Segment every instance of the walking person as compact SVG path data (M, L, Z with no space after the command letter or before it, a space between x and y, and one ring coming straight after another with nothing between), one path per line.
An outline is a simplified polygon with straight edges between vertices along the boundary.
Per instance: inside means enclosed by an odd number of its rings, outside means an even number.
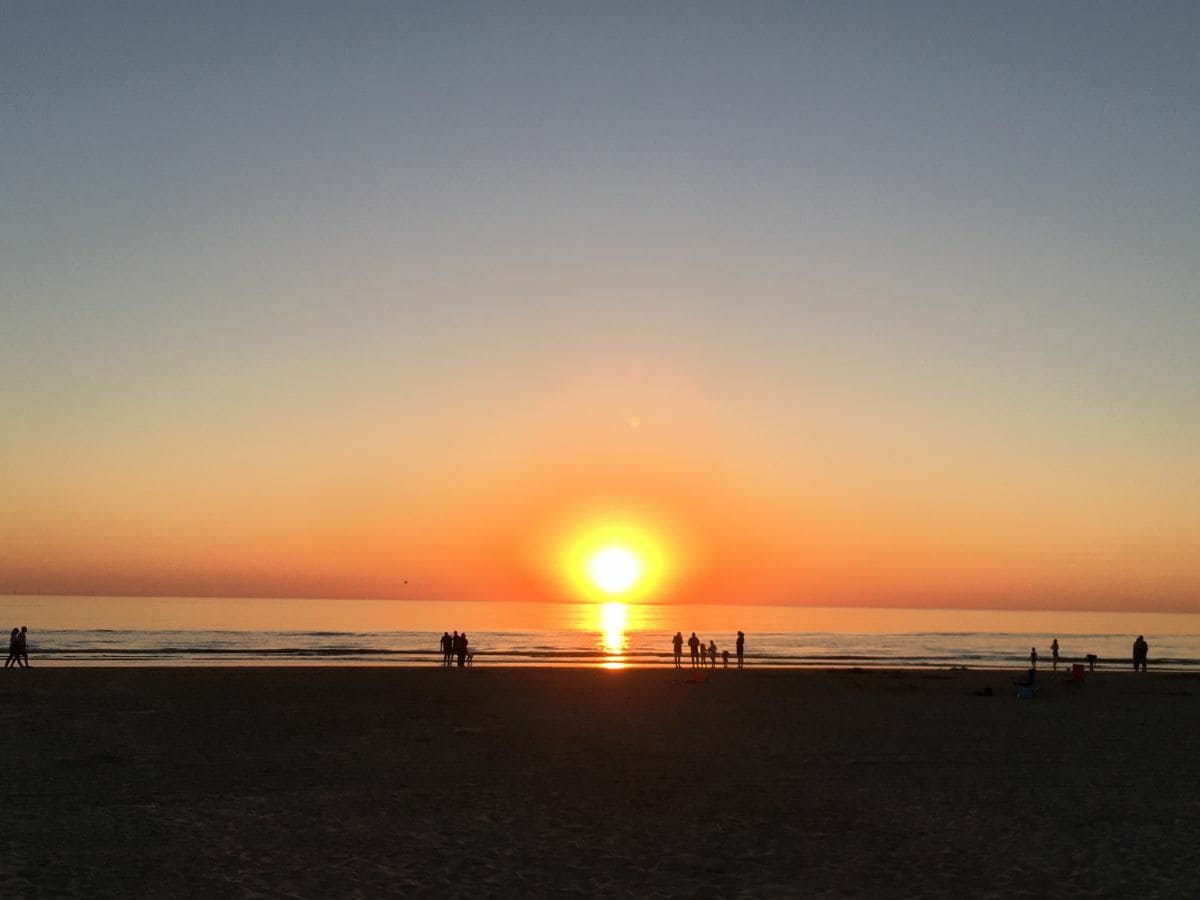
M716 666L717 652L717 645L715 644L715 640L710 640L708 648L708 652L710 660L710 667L715 670Z
M19 629L15 627L11 630L10 639L9 654L5 663L5 668L12 667L19 667L20 663L19 640L18 642L19 633Z
M26 626L21 626L18 638L18 651L22 667L29 668L27 638L27 630ZM1144 657L1143 659L1143 669L1144 667Z

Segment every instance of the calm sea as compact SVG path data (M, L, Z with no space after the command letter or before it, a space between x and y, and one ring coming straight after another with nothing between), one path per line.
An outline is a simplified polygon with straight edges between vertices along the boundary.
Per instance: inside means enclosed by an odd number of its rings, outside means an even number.
M780 667L1024 667L1032 646L1049 663L1051 639L1058 638L1064 662L1096 654L1102 667L1128 667L1132 639L1145 634L1155 669L1200 670L1200 614L1159 614L953 610L848 609L765 606L652 606L612 610L590 604L422 603L396 601L193 598L18 597L0 597L0 622L5 627L28 625L31 661L36 665L278 665L301 664L438 665L438 640L443 630L467 631L475 665L568 666L671 666L671 635L678 629L733 653L736 630L746 631L747 665Z

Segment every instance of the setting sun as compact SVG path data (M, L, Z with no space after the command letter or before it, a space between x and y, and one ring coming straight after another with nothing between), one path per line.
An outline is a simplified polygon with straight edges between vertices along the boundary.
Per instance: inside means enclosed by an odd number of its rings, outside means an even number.
M603 603L618 600L625 604L661 602L667 593L678 589L690 552L673 523L650 510L589 508L560 518L548 520L541 532L541 538L531 542L531 560L549 573L568 598Z
M588 563L588 573L595 584L607 594L623 594L636 584L642 573L643 567L641 560L631 551L624 547L607 547L595 554Z

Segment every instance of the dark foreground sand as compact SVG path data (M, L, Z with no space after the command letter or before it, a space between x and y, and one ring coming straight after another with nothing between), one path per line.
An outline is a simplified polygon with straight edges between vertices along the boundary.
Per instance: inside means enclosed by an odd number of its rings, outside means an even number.
M1200 676L1098 672L1077 692L1053 683L1036 701L1015 699L1010 672L716 672L708 684L686 684L675 671L326 669L37 669L5 672L0 684L0 721L3 725L0 895L97 897L650 896L1194 897L1200 880ZM992 698L971 695L986 684L997 690Z

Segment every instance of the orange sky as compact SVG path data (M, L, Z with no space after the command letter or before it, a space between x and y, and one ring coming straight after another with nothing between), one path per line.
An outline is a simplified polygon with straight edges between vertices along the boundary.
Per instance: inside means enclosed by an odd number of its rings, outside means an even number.
M9 481L0 558L8 592L361 597L580 601L588 592L564 571L571 544L597 528L632 528L660 554L649 601L909 606L1187 610L1199 576L1185 545L1197 538L1195 512L1165 494L1165 473L1146 473L1144 484L1102 486L1082 464L1068 467L951 453L945 434L886 441L863 432L809 434L800 420L777 426L789 434L782 452L731 410L718 409L701 383L676 371L610 365L545 391L537 408L504 405L467 417L421 422L368 422L366 434L333 421L316 428L298 427L286 416L248 431L239 421L208 431L189 427L116 435L25 463L20 484Z

